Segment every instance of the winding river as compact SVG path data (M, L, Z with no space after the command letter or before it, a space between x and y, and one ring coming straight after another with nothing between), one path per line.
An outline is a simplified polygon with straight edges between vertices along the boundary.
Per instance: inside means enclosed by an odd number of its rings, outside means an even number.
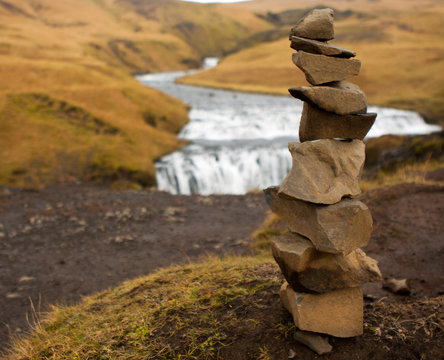
M302 107L302 102L289 96L278 96L246 93L179 84L175 83L178 78L196 71L142 74L136 78L147 86L158 89L172 96L180 99L191 107L189 115L190 120L178 136L183 139L191 140L192 144L166 156L156 163L156 178L159 189L175 194L243 194L250 190L263 188L281 183L291 167L291 157L287 148L288 141L298 141L298 130ZM439 126L426 124L422 117L414 112L389 108L370 106L367 111L378 113L378 117L367 137L375 137L387 134L423 134L440 130ZM216 59L207 59L206 63L208 67L217 64Z

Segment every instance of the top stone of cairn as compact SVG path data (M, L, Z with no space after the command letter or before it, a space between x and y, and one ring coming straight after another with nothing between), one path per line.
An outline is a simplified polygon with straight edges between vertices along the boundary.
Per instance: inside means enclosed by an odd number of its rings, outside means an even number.
M326 41L334 39L334 25L333 27L334 14L333 10L329 8L324 9L314 9L300 20L291 30L291 36L296 36L314 40Z

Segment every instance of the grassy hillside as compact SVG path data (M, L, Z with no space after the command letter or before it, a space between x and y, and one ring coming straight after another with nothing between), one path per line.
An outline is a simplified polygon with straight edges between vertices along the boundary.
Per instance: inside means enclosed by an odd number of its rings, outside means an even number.
M370 103L416 110L433 122L444 124L444 75L444 44L441 40L444 34L444 7L440 2L430 0L418 7L417 2L401 2L406 5L401 8L399 1L386 0L377 2L356 1L352 2L334 1L321 2L324 4L338 8L335 24L336 35L335 44L356 50L363 64L360 76L351 80L360 85L366 93ZM227 57L217 68L180 80L186 83L243 90L287 94L287 88L307 84L301 71L292 64L288 38L286 36L272 43L261 44ZM259 16L289 31L292 22L296 22L298 17L308 9L308 1L302 1L299 9L284 7L293 6L284 1L280 12L263 11L268 1L257 1L240 6L253 7ZM311 6L322 3L310 1Z
M136 73L197 67L204 56L224 54L238 48L241 41L253 33L271 27L268 23L250 14L250 20L243 26L233 17L218 12L217 7L185 3L168 0L156 1L114 0L0 0L0 184L36 185L73 178L121 183L132 183L144 186L154 185L154 160L182 145L174 136L187 121L187 109L185 105L154 90L146 88L133 79L131 74Z

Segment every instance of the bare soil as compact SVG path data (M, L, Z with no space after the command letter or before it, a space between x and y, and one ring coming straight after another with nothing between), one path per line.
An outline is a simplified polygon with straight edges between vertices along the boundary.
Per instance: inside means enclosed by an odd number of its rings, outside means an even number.
M39 192L0 187L0 344L7 345L9 331L21 333L27 329L26 313L30 313L30 302L43 311L52 303L76 303L83 296L117 285L121 282L169 265L194 261L204 254L246 253L250 252L251 234L263 221L268 211L262 193L241 196L175 196L156 191L131 191L119 192L83 184L45 188ZM374 219L374 231L366 252L378 260L384 278L407 278L411 287L411 294L407 296L394 295L383 289L381 283L363 286L367 301L365 319L367 326L364 336L352 339L330 339L336 350L325 358L384 359L412 359L437 357L444 352L442 328L442 295L444 291L444 221L444 187L414 184L403 184L367 192L361 199L371 208ZM226 358L247 359L249 351L257 350L258 342L270 344L267 352L271 359L285 359L288 350L296 350L296 359L318 358L313 353L287 336L280 336L276 325L282 321L292 321L281 305L276 291L264 294L261 303L271 305L263 308L257 316L269 330L251 334L250 329L233 329L236 341L224 351ZM414 319L430 318L439 325L431 338L423 329L415 330ZM398 330L391 330L390 324L401 319L408 334L400 335ZM276 267L267 271L276 272Z

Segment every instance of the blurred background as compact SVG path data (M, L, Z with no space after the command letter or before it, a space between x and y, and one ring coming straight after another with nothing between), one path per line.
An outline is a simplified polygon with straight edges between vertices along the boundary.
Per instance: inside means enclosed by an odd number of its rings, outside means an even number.
M129 0L0 0L0 184L37 187L70 181L92 181L119 189L155 187L174 193L221 193L242 194L249 190L280 183L290 167L290 157L286 147L287 142L297 140L301 103L287 95L287 88L306 84L303 74L292 64L288 38L289 31L299 18L315 7L332 7L335 11L335 44L355 50L362 63L361 74L350 81L357 83L366 94L372 111L378 112L378 119L369 136L423 134L438 131L443 123L444 67L444 8L440 0L391 0L317 1L257 0L238 2L225 1ZM206 87L234 90L227 92ZM437 146L442 152L442 137Z

